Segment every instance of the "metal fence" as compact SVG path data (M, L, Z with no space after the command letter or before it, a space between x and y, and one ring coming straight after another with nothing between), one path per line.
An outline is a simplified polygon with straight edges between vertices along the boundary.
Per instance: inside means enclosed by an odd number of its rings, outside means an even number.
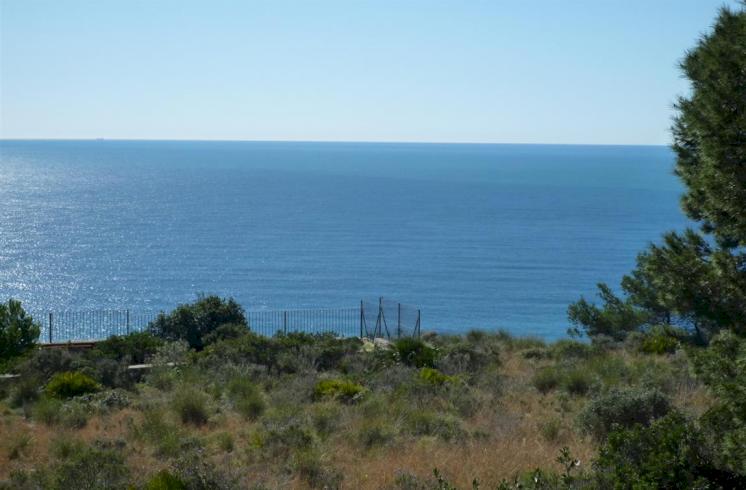
M114 335L122 335L145 330L151 322L157 318L159 312L153 311L128 310L97 310L75 311L30 311L31 316L42 326L39 341L44 344L80 341L91 341L102 340Z
M273 336L279 333L301 332L308 333L330 333L342 337L376 337L395 338L407 336L419 336L421 315L418 308L382 298L375 301L361 301L359 307L345 308L268 310L246 311L245 315L250 330L261 335ZM31 316L41 325L40 342L45 344L81 341L93 341L102 340L114 335L122 335L145 330L162 312L123 309L119 310L56 311L30 311Z

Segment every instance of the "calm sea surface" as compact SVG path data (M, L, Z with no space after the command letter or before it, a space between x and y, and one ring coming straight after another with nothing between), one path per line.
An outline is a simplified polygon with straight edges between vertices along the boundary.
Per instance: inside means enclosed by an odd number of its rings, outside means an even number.
M562 336L567 326L566 307L581 295L592 296L599 280L615 285L634 264L635 254L665 231L687 226L677 202L682 187L672 174L673 154L665 147L248 142L0 141L0 299L19 298L32 309L73 310L108 308L161 309L194 299L199 292L233 296L248 309L355 306L361 298L384 296L422 306L422 328L456 332L471 328L502 329L551 337Z

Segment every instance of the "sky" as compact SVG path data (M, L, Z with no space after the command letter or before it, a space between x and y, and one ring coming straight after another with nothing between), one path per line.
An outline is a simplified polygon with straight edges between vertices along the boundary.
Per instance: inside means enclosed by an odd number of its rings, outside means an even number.
M668 144L675 97L687 93L688 85L676 67L680 58L712 24L720 6L738 4L727 0L617 0L359 1L89 0L0 0L0 138L60 138L376 141L593 144Z

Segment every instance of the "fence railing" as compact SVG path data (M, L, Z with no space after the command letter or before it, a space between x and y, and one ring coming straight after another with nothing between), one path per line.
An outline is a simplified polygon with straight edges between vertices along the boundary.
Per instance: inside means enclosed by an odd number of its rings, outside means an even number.
M271 310L245 311L249 330L261 335L273 336L280 332L329 333L342 337L375 337L394 338L420 335L421 314L418 308L382 298L377 301L361 301L359 307L341 308ZM44 344L103 340L114 335L124 335L145 330L163 312L124 309L120 310L56 311L30 310L30 314L41 326L39 342Z

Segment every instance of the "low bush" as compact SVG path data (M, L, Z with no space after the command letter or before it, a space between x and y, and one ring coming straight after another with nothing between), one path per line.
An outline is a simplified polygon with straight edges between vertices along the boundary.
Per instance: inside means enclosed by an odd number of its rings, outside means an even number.
M227 388L228 396L236 410L242 415L250 420L254 420L262 415L266 408L266 403L259 389L248 379L241 377L237 377L230 381Z
M36 400L40 397L40 381L35 377L22 377L15 381L10 391L10 395L9 399L11 407L20 407Z
M242 307L231 298L223 299L216 296L203 296L193 303L180 305L169 314L161 314L147 327L151 333L166 340L185 340L191 348L201 350L204 346L204 337L223 325L230 324L248 326Z
M202 391L190 388L185 388L177 391L172 400L172 407L179 417L182 423L196 425L203 425L209 420L209 410L208 406L209 402L207 395Z
M171 473L190 490L231 490L239 488L237 477L231 472L229 468L216 466L201 449L194 449L186 451L177 459L172 468Z
M315 403L311 410L311 419L316 432L323 437L330 435L339 427L342 414L340 406L333 402Z
M572 368L565 372L562 378L561 387L570 394L578 396L584 396L590 391L594 383L594 376L586 370L581 368Z
M320 456L317 452L310 450L296 452L293 459L294 466L301 479L307 483L309 487L313 488L333 490L340 488L343 478L343 474L323 462Z
M101 388L96 381L90 377L80 372L63 372L53 376L46 386L45 391L48 396L61 399L69 398L95 392Z
M61 409L62 409L62 402L58 399L43 397L35 403L32 409L32 416L34 420L41 422L47 425L53 425L59 422Z
M408 366L413 366L418 368L427 367L433 368L437 355L437 351L420 340L408 337L397 340L394 345L401 361Z
M464 439L467 434L460 420L453 416L426 410L418 410L409 413L406 419L407 428L412 435L421 436L435 436L447 441L451 441Z
M43 384L55 374L68 371L74 371L78 369L80 362L80 356L63 349L38 349L29 354L22 362L18 364L16 370L22 379L33 379L37 383Z
M362 385L347 380L339 379L325 379L317 382L314 388L314 398L319 399L329 398L338 400L349 403L359 399L366 390Z
M90 416L90 412L86 404L75 401L71 401L63 404L59 412L59 421L62 426L72 429L79 429L86 426Z
M143 416L142 421L139 425L131 424L131 434L135 439L144 441L152 445L155 449L154 454L159 457L175 457L182 453L185 446L194 446L193 442L183 436L179 427L171 423L167 419L166 414L160 409L154 409L152 408L143 410Z
M262 420L263 427L252 435L252 446L261 449L261 457L270 458L285 457L294 451L312 448L317 445L318 439L313 429L309 424L305 417L289 416L282 414L275 414L274 416L266 417Z
M675 412L654 422L650 426L636 425L631 428L614 430L608 437L606 444L602 447L594 464L597 488L745 488L746 477L716 467L710 460L702 436L696 427L682 415Z
M550 442L554 442L558 440L561 432L562 425L560 420L555 418L551 418L539 424L539 431L542 436L546 441Z
M86 356L93 359L103 358L123 361L128 364L141 364L146 362L157 350L164 341L148 332L135 332L122 336L112 336L105 340L97 343L95 347Z
M150 478L144 487L144 490L187 490L186 484L179 478L166 470L161 470Z
M588 359L593 353L593 347L589 344L574 340L562 339L551 345L550 350L551 356L558 360L577 359Z
M3 439L3 444L6 451L7 458L10 460L15 460L21 458L31 444L32 438L30 434L26 433L17 433L11 437Z
M532 378L532 384L541 394L546 394L558 387L561 381L561 375L557 369L553 367L546 367L537 371Z
M221 432L216 435L216 441L218 448L225 452L232 452L235 447L235 442L233 436L228 432Z
M205 346L216 343L221 341L237 339L249 333L249 329L247 325L243 324L226 323L218 327L213 331L204 336L203 343Z
M396 434L392 427L381 422L376 422L375 421L365 423L358 431L356 437L360 444L364 447L368 449L379 446L383 446L391 442L394 438Z
M632 373L626 361L620 357L614 356L601 356L599 355L583 361L576 366L579 369L591 374L599 380L601 384L607 387L611 387L626 383L631 379Z
M581 428L584 432L591 435L598 440L603 440L615 427L630 428L637 424L647 426L656 419L667 415L671 409L671 404L665 395L657 390L626 389L622 390L615 389L590 401L579 415L578 421Z
M491 364L496 366L500 364L500 358L496 347L493 342L489 342L489 337L485 337L481 343L466 342L457 337L458 341L442 348L442 354L436 362L437 367L442 371L448 374L460 374L464 373L473 374L481 371Z
M659 355L672 353L676 351L680 344L679 338L681 334L671 327L660 326L660 327L652 329L643 336L639 346L640 351L650 354L657 354Z
M457 378L453 376L449 376L442 373L436 369L432 368L425 367L420 370L419 375L419 379L427 383L435 385L442 385L446 383L451 383L456 382Z
M129 471L121 452L115 449L100 449L83 445L70 448L70 452L49 468L40 472L37 476L41 483L41 488L60 489L84 488L95 489L108 489L127 488L129 477Z

